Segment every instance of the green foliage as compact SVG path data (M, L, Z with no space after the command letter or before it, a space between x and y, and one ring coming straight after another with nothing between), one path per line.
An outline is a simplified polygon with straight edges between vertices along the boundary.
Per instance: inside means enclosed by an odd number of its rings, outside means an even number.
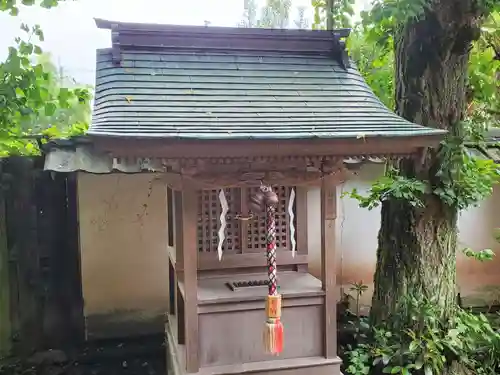
M444 369L450 367L461 368L462 372L476 374L496 374L500 368L500 334L493 329L488 319L483 315L476 315L458 308L453 319L446 323L442 322L434 302L408 296L399 306L397 315L390 316L382 326L370 327L363 333L357 335L357 345L347 349L345 373L352 375L378 373L409 375L414 374L434 375L442 374Z
M361 281L353 283L352 282L350 289L351 292L355 293L355 298L356 308L355 312L356 316L360 316L360 300L362 295L368 290L368 286Z
M495 255L495 253L490 249L484 249L479 251L475 251L469 248L466 248L462 250L463 254L469 258L474 259L481 262L489 261L493 259Z
M345 371L346 374L357 375L366 375L370 373L370 361L371 357L369 351L369 347L364 344L360 344L357 348L353 349L347 351L347 361L348 365Z
M16 39L14 46L9 47L8 55L5 61L0 64L0 138L0 156L5 156L11 154L33 154L39 151L36 143L28 139L41 134L60 136L82 133L86 130L90 115L90 94L87 88L71 87L58 79L55 69L49 62L47 56L42 55L42 48L36 43L43 41L44 35L39 26L30 27L22 23L21 28L24 34ZM0 9L17 15L19 2L8 0L0 2ZM38 5L47 8L57 5L57 1L21 1L25 5Z
M388 199L392 199L405 200L415 207L424 207L423 195L429 192L428 184L422 181L416 179L412 179L399 175L398 171L390 167L385 175L373 183L367 197L358 193L357 189L353 189L352 191L343 193L342 197L347 196L352 198L358 200L360 207L369 209L370 210L380 205L380 203Z
M499 126L500 120L500 10L492 12L481 28L481 36L479 40L474 43L473 48L470 54L469 75L469 89L472 94L472 99L469 105L468 112L470 121L476 124L481 124L485 127L490 127Z
M357 28L355 38L362 40L362 44L358 48L358 43L353 43L350 47L351 55L358 65L365 78L375 92L389 108L394 108L393 102L389 101L385 96L394 94L393 85L394 38L398 28L406 22L420 17L430 4L428 0L409 1L376 0L373 4L373 8L368 12L362 12L362 26ZM488 9L489 16L482 25L480 39L474 43L470 54L469 75L469 82L468 87L472 95L470 101L468 110L469 120L476 125L484 127L497 126L500 119L500 80L498 75L500 70L500 2L492 2ZM366 60L373 61L372 67L376 69L365 68ZM372 51L376 51L375 57Z
M312 4L314 11L313 29L325 29L328 25L328 19L330 18L331 25L335 29L352 27L352 18L355 14L354 10L355 0L312 0Z
M385 48L388 52L392 49L393 39L395 37L397 29L409 21L417 19L423 15L430 2L429 0L405 0L401 1L387 0L375 0L372 4L372 9L368 12L362 12L363 25L367 33L367 38Z
M500 170L494 161L481 159L471 155L463 141L463 137L450 136L441 144L438 156L440 161L438 170L435 174L437 181L422 180L401 175L397 169L389 168L385 175L374 182L366 195L360 195L356 189L350 192L345 192L343 196L347 196L359 201L360 207L371 209L379 206L381 202L390 199L404 200L414 207L425 207L426 196L433 195L438 196L443 203L460 211L476 205L491 195L494 185L500 181Z
M11 16L17 16L19 13L19 8L21 5L26 6L39 6L43 8L48 9L52 8L56 6L61 2L68 1L73 1L71 0L0 0L0 11L8 12Z
M384 47L371 41L368 35L361 26L357 26L352 32L347 42L347 48L351 58L356 64L358 69L368 84L375 94L389 109L395 109L394 94L394 58L392 54L387 52Z
M375 182L367 194L361 195L356 190L344 194L358 200L361 206L370 209L389 199L404 201L413 206L423 209L431 196L438 197L441 202L460 211L475 205L491 194L493 186L499 179L499 170L493 161L476 158L469 152L467 147L483 148L485 131L499 124L500 84L498 11L493 7L493 1L486 0L476 2L489 17L483 24L481 38L475 42L470 53L468 109L464 121L453 125L450 136L441 144L437 153L433 152L425 158L429 170L414 176L407 170L402 173L393 167L388 169L385 175ZM351 346L344 357L347 361L345 370L346 374L442 374L458 367L459 373L478 374L500 374L500 336L483 315L478 316L457 308L456 312L448 314L452 319L444 322L442 318L439 296L428 302L419 295L402 300L382 326L371 327L365 332L356 336L356 345ZM393 96L394 42L402 25L419 18L436 3L427 0L409 1L377 0L371 12L363 14L363 24L355 28L349 47L352 56L367 81L376 93L389 108L395 108L387 95ZM493 259L494 253L489 249L478 251L463 249L464 255L482 262ZM500 6L498 0L494 6Z
M244 0L244 10L243 17L239 24L239 27L254 28L281 28L281 29L289 27L292 4L292 0L267 0L259 15L258 8L258 2L255 0ZM293 22L299 28L307 28L308 24L308 20L305 16L305 9L302 7L297 7L298 19Z
M467 150L463 137L455 136L450 136L446 141L442 142L439 155L441 161L439 169L436 174L439 179L439 185L432 187L433 194L437 195L446 204L461 210L474 206L492 194L493 187L499 180L500 175L498 167L493 160L482 160L471 155Z

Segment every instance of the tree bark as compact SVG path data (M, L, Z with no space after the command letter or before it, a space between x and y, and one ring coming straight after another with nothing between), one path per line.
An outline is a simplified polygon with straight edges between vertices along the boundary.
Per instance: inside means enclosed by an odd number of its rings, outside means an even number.
M466 102L467 70L471 42L478 38L480 15L472 0L443 0L432 2L431 6L419 20L409 21L395 39L396 92L396 112L408 120L425 126L449 130L451 135L463 136L461 121ZM398 303L406 296L434 299L443 319L449 317L456 302L456 282L457 210L441 201L437 195L424 196L425 208L415 208L405 201L392 198L382 203L381 224L378 239L377 262L374 280L375 288L372 303L371 318L374 323L384 322L390 314L403 314L398 309ZM442 162L436 150L428 150L420 160L406 159L397 162L397 167L403 176L429 181L432 186L439 186L440 178L437 174Z

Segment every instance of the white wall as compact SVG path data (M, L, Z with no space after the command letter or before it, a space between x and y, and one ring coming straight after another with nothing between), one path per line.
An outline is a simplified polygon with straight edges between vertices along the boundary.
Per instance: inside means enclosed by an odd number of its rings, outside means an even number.
M347 293L352 282L362 282L370 287L362 299L364 306L369 305L373 288L373 277L376 261L377 236L380 224L380 209L376 208L370 211L359 207L357 201L348 197L341 198L342 193L356 188L361 194L366 192L370 187L370 183L383 173L383 165L365 165L356 176L338 188L338 213L336 231L336 238L338 261L339 266L337 279ZM500 216L496 213L500 206L500 187L496 187L493 195L479 206L462 213L459 219L459 227L460 249L467 247L477 250L488 248L492 249L499 255L493 261L482 263L467 258L458 250L457 268L459 289L465 303L473 305L484 305L497 299L500 304L500 245L493 239L493 230L500 226ZM310 272L319 277L321 264L320 251L320 224L319 220L320 204L320 193L318 188L311 190L308 195L309 235Z
M145 330L156 330L162 321L167 299L168 267L168 256L166 251L167 225L165 190L164 184L155 179L154 174L120 174L98 175L80 173L78 177L82 282L85 314L87 318L87 326L90 335L120 335L121 327L128 326L124 331L141 333Z

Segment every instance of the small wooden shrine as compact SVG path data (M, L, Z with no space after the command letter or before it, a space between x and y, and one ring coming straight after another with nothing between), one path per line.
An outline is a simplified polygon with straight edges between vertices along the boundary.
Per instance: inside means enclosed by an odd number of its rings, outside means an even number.
M120 159L137 158L161 164L167 189L168 218L174 229L168 239L170 304L166 325L169 361L174 374L239 374L323 375L341 374L336 345L336 259L335 250L336 186L347 178L346 162L379 157L421 156L426 148L437 146L444 133L407 122L389 111L374 95L348 58L343 39L348 36L348 30L328 31L277 30L133 24L97 20L97 26L112 31L112 48L98 50L95 107L89 136L95 149ZM314 185L321 188L321 236L322 272L321 281L308 273L308 192Z

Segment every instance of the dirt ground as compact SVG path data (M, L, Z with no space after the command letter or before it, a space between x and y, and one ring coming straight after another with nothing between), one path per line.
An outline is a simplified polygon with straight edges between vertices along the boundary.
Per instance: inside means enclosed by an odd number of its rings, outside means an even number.
M149 337L121 340L110 340L91 343L85 347L74 350L67 350L71 353L56 351L40 352L23 361L12 359L0 366L0 375L167 375L165 355L165 345L161 336L159 337Z

